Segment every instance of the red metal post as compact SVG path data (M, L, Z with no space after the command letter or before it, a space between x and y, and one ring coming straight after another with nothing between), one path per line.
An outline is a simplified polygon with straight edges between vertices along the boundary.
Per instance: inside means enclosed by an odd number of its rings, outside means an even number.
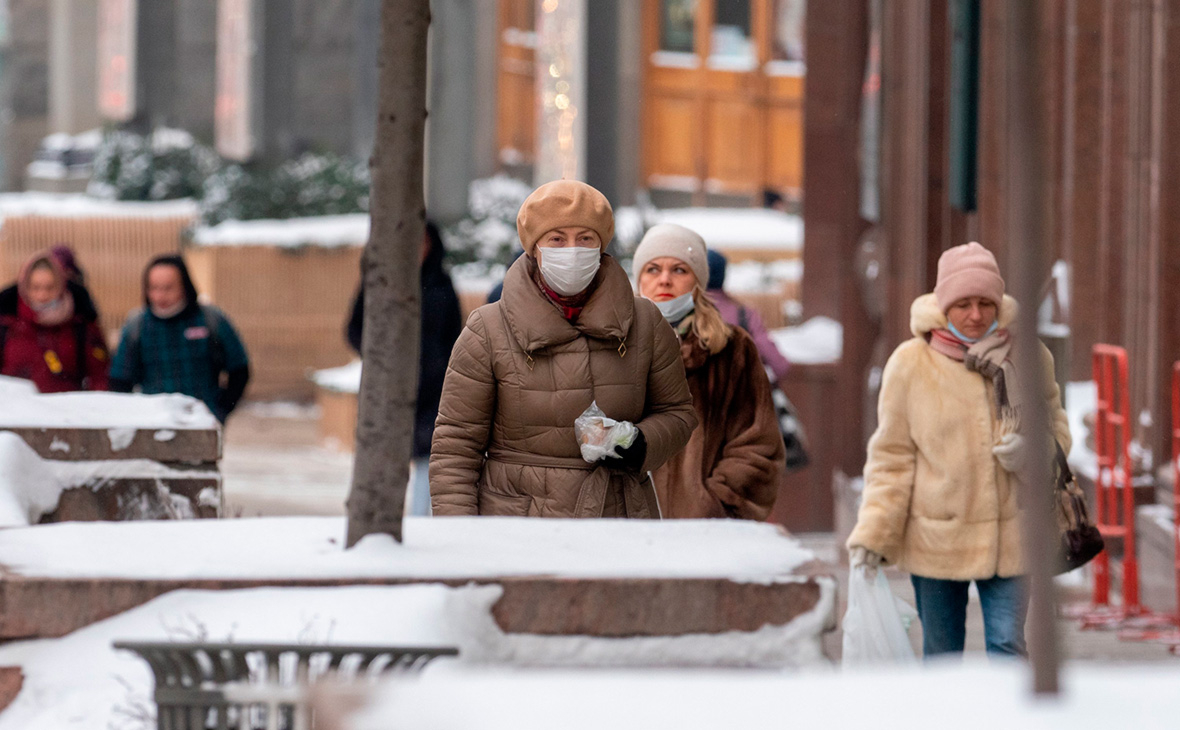
M1130 455L1131 425L1127 354L1125 348L1099 343L1093 347L1093 371L1097 389L1097 407L1095 417L1095 446L1098 470L1095 485L1096 524L1106 540L1121 539L1123 548L1121 605L1112 606L1110 600L1111 562L1106 550L1093 560L1094 578L1093 606L1082 614L1084 628L1148 628L1159 624L1161 618L1145 610L1140 603L1136 539L1133 471Z
M1175 588L1177 593L1177 606L1175 614L1165 617L1172 626L1120 632L1120 638L1130 640L1145 641L1167 645L1173 654L1180 654L1180 360L1173 365L1171 389L1172 422L1171 429L1171 452L1173 503L1173 523Z

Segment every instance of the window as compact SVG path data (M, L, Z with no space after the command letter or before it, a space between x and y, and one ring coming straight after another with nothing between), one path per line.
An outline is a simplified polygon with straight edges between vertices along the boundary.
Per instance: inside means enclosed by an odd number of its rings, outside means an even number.
M771 59L777 61L805 61L805 34L806 0L774 0L772 10L774 15L772 28Z
M709 64L712 68L728 70L753 70L756 65L756 48L751 35L750 0L716 0L714 20L711 37Z
M695 53L695 18L698 4L697 0L662 0L661 5L660 32L660 50L665 51L685 53Z

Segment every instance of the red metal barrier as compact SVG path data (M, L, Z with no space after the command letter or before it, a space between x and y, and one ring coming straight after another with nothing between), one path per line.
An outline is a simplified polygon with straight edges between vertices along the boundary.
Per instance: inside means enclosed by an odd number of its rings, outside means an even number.
M1173 504L1173 523L1175 588L1177 596L1176 612L1170 618L1173 625L1170 629L1150 629L1120 633L1120 638L1139 641L1146 641L1168 645L1173 654L1180 654L1180 361L1176 361L1172 370L1171 397L1172 416L1171 435L1171 453Z
M1125 628L1135 619L1149 620L1148 612L1140 605L1138 564L1136 548L1134 489L1130 452L1131 428L1127 354L1124 348L1099 343L1093 347L1093 375L1097 389L1097 407L1095 417L1095 449L1097 457L1097 475L1095 481L1095 517L1098 528L1110 546L1110 540L1122 540L1122 601L1117 606L1111 603L1111 561L1108 548L1092 561L1094 581L1092 607L1082 613L1083 628Z

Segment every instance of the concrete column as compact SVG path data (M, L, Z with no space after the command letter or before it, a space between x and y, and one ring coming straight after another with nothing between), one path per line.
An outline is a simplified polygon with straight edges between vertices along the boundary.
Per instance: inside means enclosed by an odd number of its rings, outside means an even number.
M74 134L98 127L101 123L97 108L97 44L98 0L52 0L50 6L49 49L49 131Z
M352 124L352 154L359 159L367 160L373 152L375 126L377 113L379 32L381 4L380 0L357 0L355 8L355 42L353 47L354 61Z
M294 127L296 98L295 69L296 58L293 46L295 2L291 0L263 0L262 50L258 61L262 66L262 87L254 92L260 95L261 135L258 152L264 159L276 162L288 159L295 154L296 131Z
M586 40L586 181L600 190L616 205L633 205L639 180L641 119L640 115L642 50L641 46L642 4L623 0L597 0L587 7Z
M176 0L140 0L137 4L138 21L136 47L137 97L136 114L131 124L138 131L145 133L156 127L164 125L177 126L179 122L173 112L177 90L175 84L177 74L175 50L177 42Z
M494 172L495 114L496 3L492 0L431 0L432 19L430 49L428 134L427 139L427 207L431 216L440 221L453 221L467 212L467 191L471 181Z

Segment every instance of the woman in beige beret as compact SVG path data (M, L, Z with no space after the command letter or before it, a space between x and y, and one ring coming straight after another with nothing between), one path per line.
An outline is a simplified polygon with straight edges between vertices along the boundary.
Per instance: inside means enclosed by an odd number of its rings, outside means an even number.
M685 447L696 421L675 335L653 303L635 296L625 272L604 250L614 235L612 207L599 191L581 182L562 180L542 185L527 198L518 214L517 228L525 253L506 273L501 300L473 311L454 349L446 376L434 435L429 472L434 515L659 518L659 506L648 474ZM573 423L594 402L608 418L637 427L633 443L591 463L584 458Z

